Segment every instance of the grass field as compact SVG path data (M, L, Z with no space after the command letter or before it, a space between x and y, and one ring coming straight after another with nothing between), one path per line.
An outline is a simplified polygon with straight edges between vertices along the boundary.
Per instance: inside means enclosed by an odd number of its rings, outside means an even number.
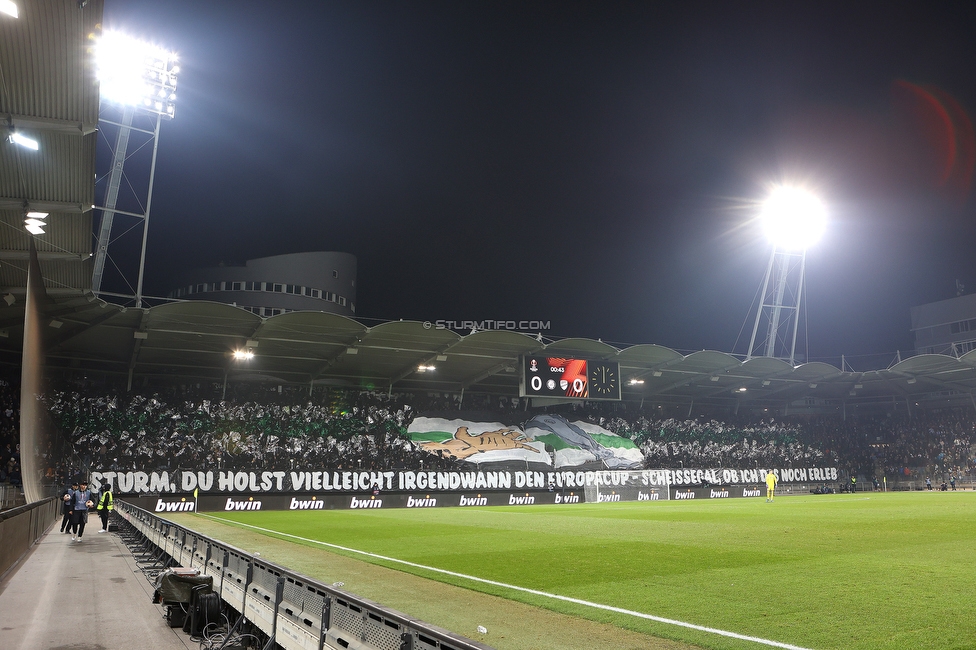
M172 516L175 521L253 552L325 582L344 580L346 589L499 648L580 647L659 648L689 647L662 642L662 638L714 649L763 648L767 645L640 618L647 614L808 649L976 649L972 594L976 532L976 492L928 492L782 497L770 505L762 498L699 502L648 502L554 506L293 512L249 512ZM633 612L618 612L329 547L317 541L484 579ZM481 620L492 622L485 638L472 632ZM598 645L574 621L604 635Z

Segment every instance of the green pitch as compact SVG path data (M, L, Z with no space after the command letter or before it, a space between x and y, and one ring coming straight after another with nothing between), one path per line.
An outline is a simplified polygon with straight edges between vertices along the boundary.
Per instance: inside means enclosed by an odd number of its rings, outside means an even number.
M678 647L656 644L651 635L716 649L771 647L763 644L713 634L437 572L421 567L430 567L533 590L810 649L976 649L972 591L976 545L976 492L908 493L779 497L771 505L761 498L703 502L651 502L552 506L292 512L248 512L170 517L180 523L249 550L267 549L261 554L312 577L332 582L337 572L328 559L350 563L335 554L422 577L409 579L415 602L454 596L425 596L423 585L438 581L500 597L478 607L500 607L512 600L629 630L625 647ZM344 588L385 604L383 579L392 595L397 573L384 572L385 578L363 578L365 594L350 584ZM527 633L481 639L500 648L536 648ZM466 620L453 627L449 603L438 605L447 614L432 622L474 638ZM315 540L422 565L412 566L295 539ZM250 529L231 529L217 525L211 517L296 536L288 538ZM520 610L519 623L530 629L532 608ZM411 614L410 599L392 605ZM552 640L548 647L587 647ZM317 549L314 563L301 545Z

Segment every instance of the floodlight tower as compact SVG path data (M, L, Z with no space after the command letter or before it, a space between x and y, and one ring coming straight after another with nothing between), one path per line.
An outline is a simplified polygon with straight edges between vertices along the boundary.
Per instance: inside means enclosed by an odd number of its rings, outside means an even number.
M133 295L110 294L125 298L134 298L136 307L141 307L148 227L161 120L175 117L176 85L179 68L175 54L117 32L105 32L98 40L95 51L95 60L101 100L100 123L117 128L111 170L103 204L92 278L92 291L96 294L104 293L101 288L115 214L138 219L142 225L142 241L137 280ZM148 138L152 145L148 184L144 197L136 196L136 203L142 211L117 210L119 191L122 184L130 136L134 132ZM121 107L121 118L116 122L105 116L109 107ZM134 127L133 120L138 116L148 121L148 128ZM123 277L131 290L132 285Z
M774 189L762 206L760 218L773 247L766 273L762 285L761 295L747 355L747 359L759 356L782 358L794 365L796 341L803 295L806 249L820 239L826 224L826 211L819 199L805 190L788 186L781 186ZM761 325L765 325L765 339L756 341Z

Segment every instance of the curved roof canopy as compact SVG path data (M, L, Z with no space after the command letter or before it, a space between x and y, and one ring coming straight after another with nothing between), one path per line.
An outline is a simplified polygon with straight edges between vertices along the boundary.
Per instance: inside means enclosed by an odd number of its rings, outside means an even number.
M615 361L620 365L624 400L676 402L782 405L806 398L851 403L888 400L916 400L959 395L969 401L976 388L976 352L959 358L937 355L913 356L880 371L850 372L817 361L793 367L780 359L756 358L745 361L724 352L702 351L686 355L659 345L637 345L620 349L596 340L575 338L544 342L534 336L508 331L480 331L465 335L412 321L398 321L369 326L344 316L320 312L293 312L265 319L231 305L199 301L166 304L146 309L125 308L85 295L54 297L45 317L49 367L126 377L170 377L184 381L259 381L386 390L474 391L514 396L519 393L520 357L539 354ZM19 364L24 322L23 300L0 304L0 360ZM249 361L235 360L233 352L248 349L255 354Z

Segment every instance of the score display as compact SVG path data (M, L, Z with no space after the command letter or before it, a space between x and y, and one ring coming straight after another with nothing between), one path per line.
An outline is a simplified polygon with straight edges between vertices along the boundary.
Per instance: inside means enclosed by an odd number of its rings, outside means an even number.
M596 400L621 400L621 388L619 364L614 362L543 356L523 356L520 396L527 397L549 397Z

